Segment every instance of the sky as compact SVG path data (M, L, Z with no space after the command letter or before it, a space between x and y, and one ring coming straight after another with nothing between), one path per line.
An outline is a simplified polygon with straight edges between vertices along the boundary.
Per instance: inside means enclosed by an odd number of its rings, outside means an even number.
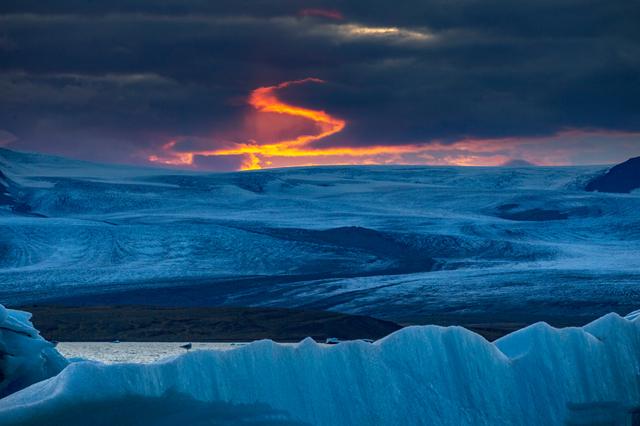
M558 165L615 163L640 154L640 2L633 0L407 0L401 1L205 0L58 0L12 0L0 2L0 147L57 154L87 160L220 171L329 164Z

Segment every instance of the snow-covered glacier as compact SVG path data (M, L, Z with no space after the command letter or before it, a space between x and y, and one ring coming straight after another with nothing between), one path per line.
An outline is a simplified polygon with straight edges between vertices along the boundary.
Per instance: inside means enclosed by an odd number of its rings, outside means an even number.
M495 321L528 323L542 319L559 324L582 324L612 311L626 313L640 305L640 199L639 192L616 194L585 191L586 184L608 167L422 167L404 166L299 168L216 174L88 163L38 154L20 153L0 148L1 193L0 208L0 302L14 306L36 303L103 304L205 305L297 307L369 315L398 322L423 323L444 316L487 317Z
M461 327L418 326L408 327L372 344L360 341L347 342L329 347L319 345L309 339L291 347L268 341L259 341L240 348L226 351L196 351L152 364L106 364L82 361L72 363L56 376L31 386L0 400L0 417L2 426L53 425L357 425L617 425L635 425L640 419L640 320L609 314L581 328L558 329L539 323L513 333L493 343Z

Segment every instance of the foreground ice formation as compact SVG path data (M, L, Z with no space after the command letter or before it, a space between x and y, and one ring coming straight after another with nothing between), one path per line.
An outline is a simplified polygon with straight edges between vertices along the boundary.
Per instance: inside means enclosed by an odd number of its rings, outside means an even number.
M92 362L73 362L57 376L31 386L0 400L0 418L4 426L52 424L77 425L216 425L220 424L265 425L526 425L601 424L624 425L637 421L640 404L640 322L611 314L581 328L555 329L543 323L536 324L491 343L464 328L427 326L405 328L373 344L357 341L325 347L308 339L295 346L286 346L263 340L231 351L195 351L154 364L103 364Z
M44 380L57 374L67 365L67 361L54 349L53 345L42 338L30 322L30 313L6 309L0 304L0 398L39 381Z

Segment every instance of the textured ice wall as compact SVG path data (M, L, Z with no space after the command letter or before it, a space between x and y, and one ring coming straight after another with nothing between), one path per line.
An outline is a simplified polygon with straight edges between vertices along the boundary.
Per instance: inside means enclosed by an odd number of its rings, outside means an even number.
M67 361L55 350L52 344L43 339L32 325L30 321L31 313L7 309L0 305L0 398L37 382L53 376L58 373L67 365Z
M195 351L176 358L149 365L131 364L106 365L92 362L73 363L57 376L0 400L0 417L5 425L64 424L172 425L261 424L368 425L499 425L630 424L633 413L640 405L640 323L610 314L582 328L556 329L541 323L514 333L492 344L475 334L462 328L429 326L405 328L374 344L350 342L326 348L308 339L295 346L285 346L264 340L232 351Z

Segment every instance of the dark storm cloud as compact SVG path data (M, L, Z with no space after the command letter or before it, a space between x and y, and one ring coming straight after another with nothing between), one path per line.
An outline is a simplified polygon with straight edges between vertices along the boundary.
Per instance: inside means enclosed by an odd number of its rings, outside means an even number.
M0 129L17 137L12 146L81 155L86 158L139 161L147 152L175 137L216 141L215 135L237 132L247 111L246 96L256 87L313 76L328 81L323 85L298 86L282 92L282 98L292 103L326 111L347 121L345 130L317 143L324 146L346 143L353 145L419 143L436 140L446 143L467 137L486 138L550 135L564 128L595 128L626 131L640 131L640 3L626 0L599 1L541 0L535 2L419 0L401 2L377 1L203 1L199 0L109 1L21 1L0 2Z

